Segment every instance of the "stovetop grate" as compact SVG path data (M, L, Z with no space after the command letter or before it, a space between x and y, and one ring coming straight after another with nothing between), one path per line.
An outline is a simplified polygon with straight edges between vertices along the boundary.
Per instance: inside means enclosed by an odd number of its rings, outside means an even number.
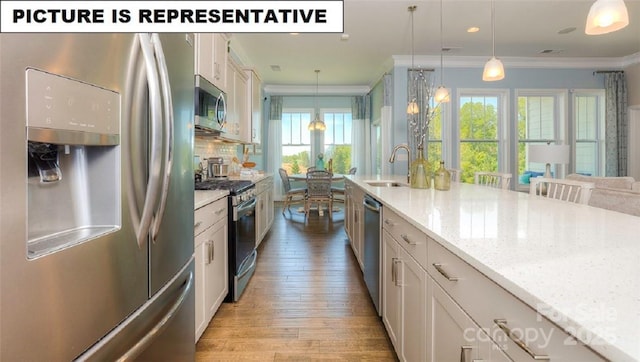
M213 179L195 183L195 190L229 190L230 193L233 194L243 191L251 186L254 182L247 180L240 180L218 179Z

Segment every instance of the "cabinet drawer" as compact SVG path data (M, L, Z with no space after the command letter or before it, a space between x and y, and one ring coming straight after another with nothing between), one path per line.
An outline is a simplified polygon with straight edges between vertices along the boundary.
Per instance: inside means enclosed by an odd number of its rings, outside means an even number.
M403 218L393 211L388 208L383 208L382 226L384 230L387 230L391 235L423 268L427 269L427 237L425 233L409 223Z
M535 356L548 356L550 361L604 361L601 357L583 344L572 337L551 321L492 281L432 239L428 241L428 272L432 277L504 351L509 357L516 361L533 361ZM545 306L534 306L542 311ZM507 335L511 330L511 336Z
M194 235L197 236L209 227L218 221L227 216L227 198L225 197L211 203L196 210L195 209L194 218Z

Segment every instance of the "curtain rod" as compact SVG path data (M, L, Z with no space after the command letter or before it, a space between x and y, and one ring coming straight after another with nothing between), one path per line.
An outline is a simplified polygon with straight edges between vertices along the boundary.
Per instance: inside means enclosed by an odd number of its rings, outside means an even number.
M599 74L614 73L624 73L624 71L622 70L598 70L593 72L593 75Z

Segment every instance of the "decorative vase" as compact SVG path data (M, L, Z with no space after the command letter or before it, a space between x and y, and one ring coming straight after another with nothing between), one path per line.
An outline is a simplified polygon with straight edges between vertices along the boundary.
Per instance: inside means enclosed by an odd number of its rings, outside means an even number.
M423 153L423 148L419 146L416 159L411 163L410 170L410 187L413 188L425 189L430 188L431 180L431 166L429 162L424 158Z
M434 188L437 190L445 191L450 189L450 184L451 176L448 170L445 169L444 165L444 161L440 161L440 165L439 169L435 171L434 176Z

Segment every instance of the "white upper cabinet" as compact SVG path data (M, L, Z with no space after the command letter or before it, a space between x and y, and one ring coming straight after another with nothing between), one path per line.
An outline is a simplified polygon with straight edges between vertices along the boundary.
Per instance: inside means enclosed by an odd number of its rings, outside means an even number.
M245 68L245 72L248 80L247 93L247 101L249 120L247 123L248 127L244 130L245 134L244 138L250 140L250 143L257 144L261 144L262 133L261 129L262 121L262 110L263 102L261 90L261 79L254 69Z
M227 83L228 87L227 96L227 121L225 137L231 140L237 141L240 143L251 143L248 134L245 130L250 127L250 122L247 103L247 93L248 81L247 76L242 68L231 59L227 59Z
M209 81L214 85L223 91L227 93L227 49L228 39L224 34L216 33L195 33L195 72Z

